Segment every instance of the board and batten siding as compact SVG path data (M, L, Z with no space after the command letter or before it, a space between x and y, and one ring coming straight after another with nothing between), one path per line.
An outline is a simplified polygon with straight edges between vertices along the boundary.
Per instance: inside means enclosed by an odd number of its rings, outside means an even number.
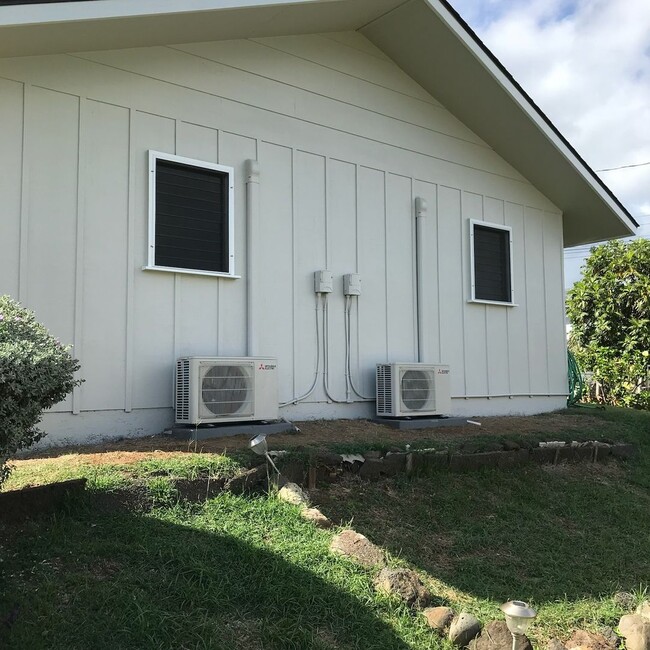
M451 365L454 408L458 414L531 412L560 407L566 390L561 215L555 206L360 34L349 33L257 39L0 60L0 211L0 291L22 300L81 359L84 384L44 419L53 441L73 436L150 434L171 423L173 363L181 355L244 356L247 342L246 280L245 164L250 158L260 161L260 211L256 250L257 335L260 354L279 357L281 401L302 394L314 378L316 350L314 271L327 268L335 274L335 290L329 297L330 393L345 400L343 273L360 272L364 292L353 304L353 371L359 392L373 394L376 362L417 360L416 283L414 198L426 198L423 320L425 331L422 360ZM149 149L231 166L235 169L235 247L237 280L146 271ZM514 308L470 303L469 219L512 226L514 242ZM285 411L288 417L351 417L370 414L369 404L329 404L320 384L310 399Z

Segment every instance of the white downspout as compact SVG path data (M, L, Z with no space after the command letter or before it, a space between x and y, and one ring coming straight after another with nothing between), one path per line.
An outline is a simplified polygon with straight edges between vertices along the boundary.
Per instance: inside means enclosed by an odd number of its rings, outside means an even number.
M255 271L256 265L256 255L255 238L259 232L260 204L260 173L258 160L246 160L245 168L246 180L246 233L247 243L246 247L247 313L247 356L254 356L258 355L258 346L256 324L256 301L255 297L256 279Z
M426 200L420 197L416 197L415 202L416 230L416 307L417 329L417 339L418 361L423 363L424 359L424 337L425 333L424 302L424 233L425 219L428 207Z

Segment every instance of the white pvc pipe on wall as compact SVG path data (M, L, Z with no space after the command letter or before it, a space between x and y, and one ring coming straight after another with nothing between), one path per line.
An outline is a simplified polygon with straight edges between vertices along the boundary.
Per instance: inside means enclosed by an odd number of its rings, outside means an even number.
M428 207L426 201L418 196L415 201L416 233L416 297L417 331L418 357L418 362L424 362L424 336L425 332L424 301L424 235L425 219Z
M258 346L256 324L255 271L256 249L256 236L259 231L260 207L260 173L258 161L250 159L246 161L245 171L246 175L246 236L247 246L246 264L247 270L246 274L247 288L247 356L258 356Z

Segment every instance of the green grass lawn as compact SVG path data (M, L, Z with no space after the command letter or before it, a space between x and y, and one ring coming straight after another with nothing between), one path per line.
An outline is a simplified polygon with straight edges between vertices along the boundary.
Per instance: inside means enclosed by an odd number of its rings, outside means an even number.
M171 477L231 476L242 467L239 459L203 454L144 460L134 465L92 466L83 464L25 463L13 474L11 487L57 478L88 476L90 489L61 514L0 528L0 647L15 649L157 648L290 649L358 648L363 649L449 648L426 628L422 619L390 599L377 596L372 587L373 573L327 552L332 534L302 521L297 510L272 497L240 497L225 493L201 505L178 502ZM565 638L570 629L614 626L624 610L611 599L615 591L632 591L640 600L650 580L650 413L617 410L583 411L604 421L612 438L634 441L641 448L641 458L621 465L536 467L462 474L442 473L431 476L369 483L347 481L314 494L326 514L353 527L387 549L393 564L415 567L430 586L436 601L472 611L484 622L499 616L498 605L509 598L528 599L540 610L532 635L537 645L554 634ZM131 486L149 491L156 507L143 511L102 498ZM12 611L16 622L9 628L2 622Z

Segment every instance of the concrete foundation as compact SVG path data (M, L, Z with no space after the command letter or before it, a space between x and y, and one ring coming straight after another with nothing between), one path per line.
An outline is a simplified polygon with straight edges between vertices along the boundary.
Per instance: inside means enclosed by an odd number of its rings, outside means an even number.
M189 425L174 425L171 430L171 435L175 438L183 440L202 440L234 436L239 435L248 435L252 437L262 434L268 435L296 431L296 427L292 422L286 421L280 421L278 422L249 422L233 424L220 424L200 425L196 427Z
M464 426L468 423L466 418L445 417L433 418L422 418L408 419L392 418L374 417L371 422L379 423L398 430L407 430L424 429L444 427L453 427Z

